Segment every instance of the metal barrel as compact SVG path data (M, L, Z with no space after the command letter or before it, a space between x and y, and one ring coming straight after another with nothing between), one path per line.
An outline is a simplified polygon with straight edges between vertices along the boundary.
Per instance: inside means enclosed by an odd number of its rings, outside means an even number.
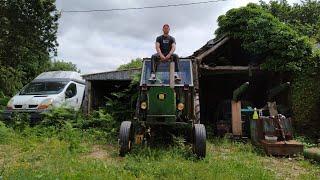
M264 121L265 117L260 117L259 119L255 119L251 118L250 121L250 129L251 139L252 143L257 145L258 143L259 145L260 139L261 141L264 137L263 136L263 119Z

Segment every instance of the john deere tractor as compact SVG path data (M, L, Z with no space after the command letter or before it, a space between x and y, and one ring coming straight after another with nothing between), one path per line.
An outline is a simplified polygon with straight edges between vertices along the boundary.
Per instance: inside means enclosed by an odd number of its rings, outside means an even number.
M156 79L153 83L149 80L151 71L151 63L150 59L144 59L141 77L139 96L137 102L136 113L133 121L125 121L121 124L119 137L120 155L123 156L131 150L133 144L143 144L150 143L160 135L169 136L172 132L172 134L185 136L188 141L192 144L193 153L200 158L204 158L206 155L206 131L205 127L196 116L196 110L195 93L192 69L192 63L191 59L180 59L179 66L180 72L178 73L181 79L179 82L175 82L174 75L174 62L169 62L161 63L157 66ZM171 131L170 133L166 132Z

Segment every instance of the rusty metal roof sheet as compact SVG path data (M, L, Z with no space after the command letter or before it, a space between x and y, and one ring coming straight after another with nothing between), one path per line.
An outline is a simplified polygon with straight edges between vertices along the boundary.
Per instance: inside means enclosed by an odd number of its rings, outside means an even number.
M135 68L137 69L121 70L111 71L98 73L88 74L81 76L86 80L90 80L88 81L97 80L115 80L124 81L128 81L132 80L134 75L140 73L141 73L141 68Z

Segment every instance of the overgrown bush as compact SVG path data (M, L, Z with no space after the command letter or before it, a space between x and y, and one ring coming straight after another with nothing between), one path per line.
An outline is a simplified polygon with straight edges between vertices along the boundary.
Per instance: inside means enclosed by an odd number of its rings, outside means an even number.
M310 67L305 70L294 75L294 81L292 87L292 105L295 125L295 129L300 133L308 136L314 139L320 138L320 118L319 114L320 104L320 73L319 68Z
M0 121L2 118L2 113L4 109L5 109L7 104L10 99L9 97L5 96L3 92L1 90L0 92Z
M40 124L41 126L46 127L51 126L55 127L59 129L64 127L65 126L67 122L72 123L76 122L77 120L80 116L79 112L78 112L73 109L64 107L60 107L58 108L54 108L47 112L43 113L43 119Z
M110 113L115 119L115 120L119 122L131 120L133 119L136 108L136 104L138 96L138 87L141 75L142 74L136 74L130 84L128 88L124 90L119 92L115 92L111 93L112 97L107 99L106 109L108 113Z
M30 118L29 114L25 113L13 113L12 115L12 119L9 121L7 123L8 126L13 128L15 130L19 132L25 131L24 130L25 128L30 126Z
M55 108L48 112L44 114L44 118L39 125L44 128L48 127L52 127L55 129L63 132L67 129L81 131L93 134L99 139L114 138L118 131L118 127L121 125L104 109L100 109L91 113L89 116L84 116L81 112L71 109L63 107Z
M81 112L65 107L61 107L57 108L54 108L43 114L42 120L36 123L31 123L29 114L23 113L17 113L13 114L13 119L5 124L0 121L0 141L5 139L8 132L13 132L19 136L31 139L37 139L50 138L54 137L67 142L69 145L69 150L72 152L84 150L80 143L84 141L92 142L94 141L106 143L106 142L113 143L117 140L116 136L120 125L105 109L101 109L92 113L88 116L83 116Z
M106 110L107 109L100 109L98 110L93 112L85 119L78 119L78 123L74 126L77 127L90 133L94 138L98 140L102 140L104 139L110 141L115 140L118 132L118 128L120 127L120 123L113 118Z

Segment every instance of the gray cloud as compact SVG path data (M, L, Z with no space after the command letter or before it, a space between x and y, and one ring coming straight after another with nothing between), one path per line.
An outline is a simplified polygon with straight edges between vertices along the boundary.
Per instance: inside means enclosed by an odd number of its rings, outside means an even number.
M258 2L258 0L229 0L229 1L199 5L153 9L123 11L84 13L63 13L59 23L58 39L59 45L57 58L73 62L81 69L83 73L92 73L113 70L120 65L138 57L150 57L154 52L154 43L156 36L161 34L162 25L166 23L170 24L171 28L171 34L177 39L177 53L181 56L188 56L210 39L214 37L214 31L217 27L216 19L220 15L225 13L229 9L245 5L249 2ZM195 2L195 0L177 0L173 2L168 0L125 0L120 1L114 0L93 0L89 1L83 0L57 0L57 6L59 10L78 10L138 7L191 2Z

